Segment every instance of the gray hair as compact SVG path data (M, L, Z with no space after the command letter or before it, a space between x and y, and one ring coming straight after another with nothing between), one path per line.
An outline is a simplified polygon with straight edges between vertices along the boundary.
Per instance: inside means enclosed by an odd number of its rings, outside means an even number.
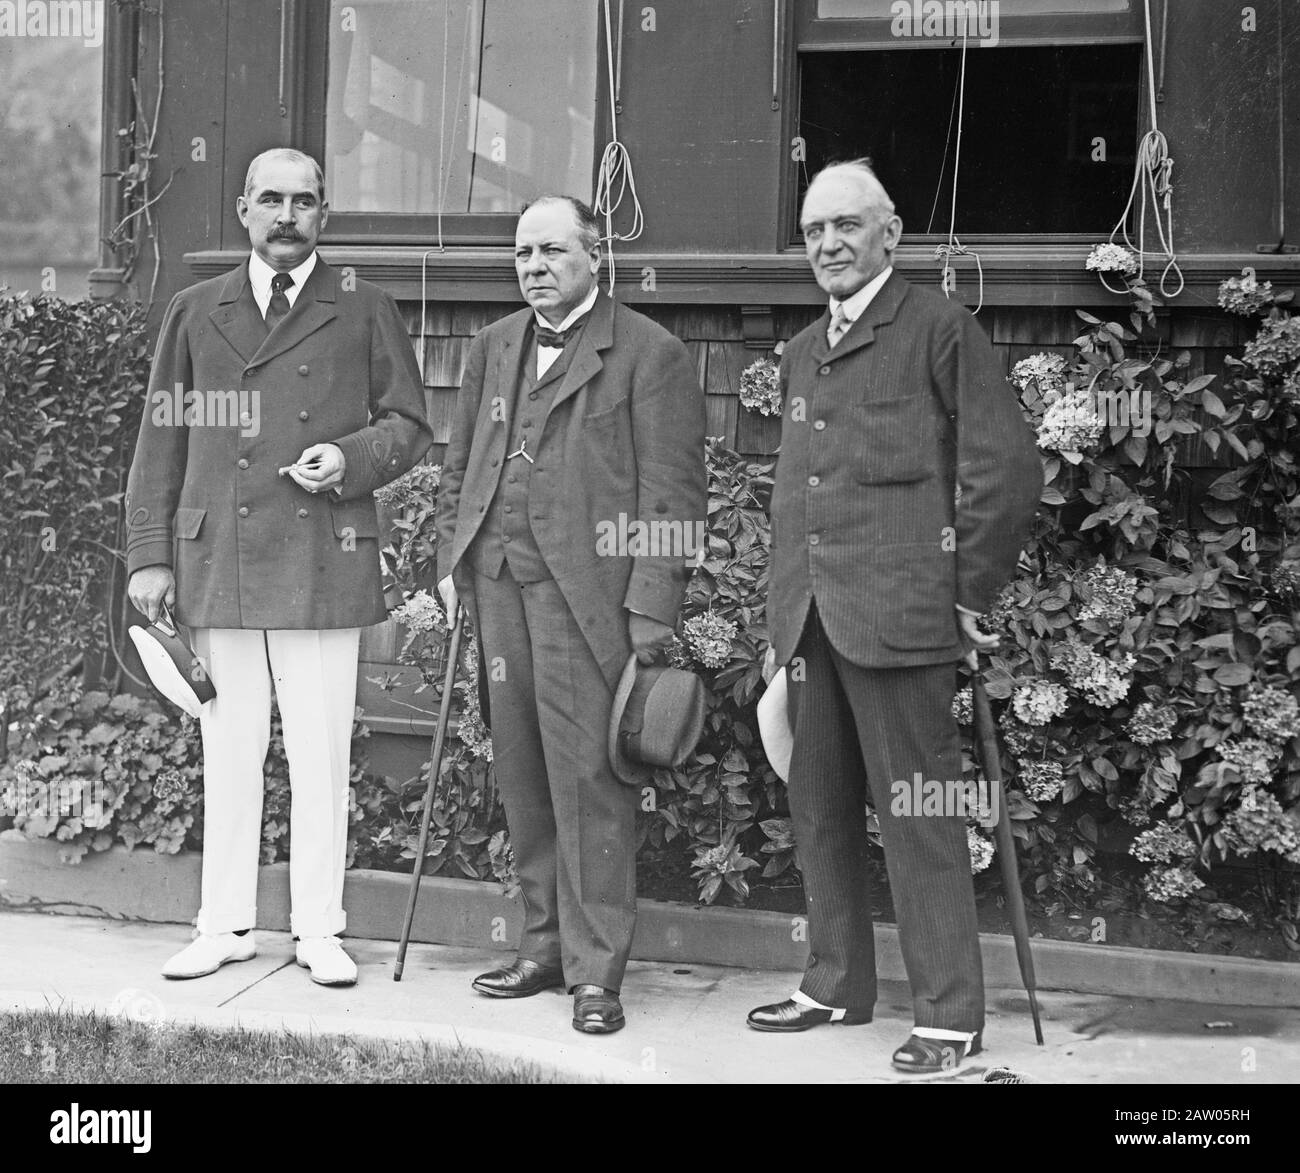
M589 205L575 197L555 194L543 194L525 203L521 209L521 216L535 206L552 203L562 203L570 207L578 232L579 239L584 249L589 252L597 248L601 239L601 228L599 220Z
M243 194L246 198L250 197L254 189L255 172L261 163L273 160L281 160L294 163L306 163L312 167L318 198L323 204L325 191L323 170L317 160L304 152L291 148L272 148L260 153L252 159L247 170Z
M868 158L858 158L851 160L832 163L825 166L815 174L809 184L809 189L820 177L837 174L847 174L855 176L868 191L871 208L878 213L881 220L886 220L895 214L895 205L874 170Z

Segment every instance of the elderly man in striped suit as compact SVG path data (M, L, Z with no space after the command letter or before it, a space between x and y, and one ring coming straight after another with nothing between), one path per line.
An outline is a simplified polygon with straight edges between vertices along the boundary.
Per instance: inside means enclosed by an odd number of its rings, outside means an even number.
M783 433L773 501L773 567L768 610L775 663L787 666L795 734L788 792L809 910L810 956L802 984L790 999L751 1011L748 1025L764 1031L798 1031L826 1023L870 1023L876 980L867 862L866 801L877 813L914 1007L913 1035L893 1054L895 1068L924 1074L950 1068L980 1049L984 1015L983 981L965 824L962 814L903 814L891 809L891 785L898 779L961 780L959 734L950 708L964 644L988 645L975 622L1013 572L1042 488L1034 439L980 326L965 308L910 284L891 267L903 224L867 163L831 165L813 178L800 216L813 273L830 300L829 312L790 342L782 358Z

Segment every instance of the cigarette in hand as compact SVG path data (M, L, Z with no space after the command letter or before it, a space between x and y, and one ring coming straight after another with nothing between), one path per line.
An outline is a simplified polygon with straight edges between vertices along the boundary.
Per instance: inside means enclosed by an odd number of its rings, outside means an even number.
M278 471L278 475L282 476L292 472L307 469L315 469L319 467L317 460L312 462L303 464L296 463L289 466L283 466Z

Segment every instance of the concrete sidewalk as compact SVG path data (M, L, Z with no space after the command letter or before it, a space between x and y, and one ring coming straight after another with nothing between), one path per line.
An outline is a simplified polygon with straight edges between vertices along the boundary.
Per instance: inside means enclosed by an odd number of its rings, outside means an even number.
M753 1006L789 995L798 975L710 966L632 962L623 991L628 1027L613 1036L580 1036L570 1025L571 999L557 991L514 1002L479 997L469 988L473 976L504 961L501 952L430 945L411 945L402 983L392 982L395 944L349 938L345 943L361 969L357 986L345 989L319 988L293 961L293 944L286 933L258 932L258 958L195 981L169 982L158 976L162 963L190 939L188 928L87 918L0 912L0 1009L58 1006L116 1011L139 1019L401 1039L421 1037L533 1062L567 1079L737 1083L916 1082L891 1070L889 1055L907 1036L912 1019L905 985L884 983L872 1025L821 1028L789 1037L747 1030L744 1016ZM1035 1047L1024 991L989 990L985 1053L945 1081L980 1085L992 1067L1006 1067L1035 1083L1171 1083L1262 1084L1300 1081L1300 1011L1135 1000L1063 993L1042 994L1046 1047Z

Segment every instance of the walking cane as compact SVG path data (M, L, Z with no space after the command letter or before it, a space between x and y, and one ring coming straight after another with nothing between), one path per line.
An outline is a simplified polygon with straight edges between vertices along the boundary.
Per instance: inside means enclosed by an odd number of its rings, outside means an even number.
M422 817L421 829L409 894L393 977L395 982L401 980L418 894L429 834L437 781L439 776L446 735L464 618L464 607L458 604L446 651L446 671L437 725L431 747L430 766Z
M1020 970L1028 996L1037 1044L1044 1045L1028 927L1015 846L1002 776L1000 753L989 700L979 668L977 651L972 650L968 658L972 671L972 693L976 733L986 780L990 786L996 788L998 811L995 839Z

